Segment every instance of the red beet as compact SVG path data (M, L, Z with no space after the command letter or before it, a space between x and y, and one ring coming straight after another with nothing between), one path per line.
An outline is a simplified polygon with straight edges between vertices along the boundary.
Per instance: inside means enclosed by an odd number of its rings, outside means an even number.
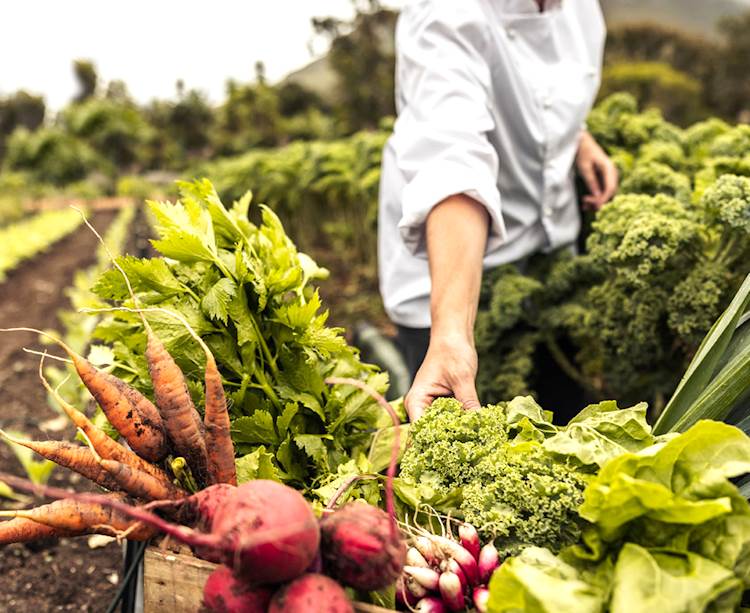
M405 541L398 530L393 530L391 520L386 512L360 501L355 501L330 514L321 521L321 551L326 572L343 584L361 590L372 591L382 589L394 583L404 567L407 547Z
M209 577L205 585L203 595L203 604L210 613L265 613L273 593L271 589L266 587L252 587L237 579L229 568L225 566L219 566Z
M47 486L38 486L12 475L0 473L0 480L23 491L42 492L49 497L91 502L115 509L130 517L159 530L192 547L214 551L223 563L230 567L238 578L250 584L281 583L302 575L315 559L320 541L320 528L311 507L299 492L280 483L266 480L253 480L220 495L214 495L213 485L194 497L206 507L203 512L212 517L210 532L203 532L167 521L146 508L132 507L124 502L100 494L78 493ZM158 507L179 507L195 503L190 497L177 501L158 501ZM200 517L193 517L194 521L202 522Z
M197 492L189 499L192 506L192 511L199 517L195 527L202 532L211 532L215 514L235 493L237 488L228 484L217 484ZM196 546L192 548L195 555L201 558L218 564L222 558L222 554L214 548Z
M221 537L223 548L223 561L240 577L249 582L257 584L285 582L302 575L314 560L320 543L320 533L317 519L308 503L299 492L275 481L265 480L254 480L239 486L236 495L227 498L219 509L215 511L210 533ZM256 542L256 536L267 535L261 542Z
M306 574L283 587L274 595L267 613L353 613L353 608L343 588L333 580L323 575L317 574Z

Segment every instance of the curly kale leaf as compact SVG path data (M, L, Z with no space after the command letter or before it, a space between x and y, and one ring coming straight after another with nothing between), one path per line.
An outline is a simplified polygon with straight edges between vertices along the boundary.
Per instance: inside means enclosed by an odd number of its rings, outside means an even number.
M691 193L690 178L672 169L669 165L655 161L639 162L621 184L620 193L625 194L629 193L650 195L654 196L660 194L672 197L682 202L689 202Z
M410 428L410 442L401 464L401 479L408 483L428 485L440 495L447 496L460 487L463 497L458 511L479 530L485 538L497 538L504 551L517 551L522 545L533 543L549 547L555 551L575 541L580 532L580 522L576 510L583 500L585 477L573 467L549 454L536 442L515 443L509 440L509 432L540 427L555 428L543 420L547 417L531 399L518 398L507 405L489 405L478 411L465 412L460 403L453 399L437 399L422 418Z
M451 398L437 398L423 417L411 426L410 433L411 445L401 461L401 476L417 482L427 477L434 484L447 489L468 484L473 469L484 457L495 452L497 448L507 442L503 406L491 405L479 411L464 411L460 402Z
M745 157L750 149L750 125L738 125L716 137L712 142L707 153L712 157Z
M732 275L721 262L708 261L700 264L688 272L684 279L675 286L669 297L667 305L669 327L677 334L688 347L697 347L727 304L732 286Z
M490 534L497 539L504 554L516 552L528 545L543 546L555 551L577 541L580 535L581 523L576 510L583 501L585 478L564 464L554 461L537 443L528 443L517 449L509 446L483 460L477 467L474 479L463 488L463 503L461 507L466 520L474 525L484 534Z
M602 209L593 225L594 231L586 243L590 256L610 269L609 278L620 278L640 288L654 283L654 276L666 273L680 276L681 269L692 264L700 250L701 226L692 213L676 200L667 196L622 195Z
M710 187L704 193L701 203L708 212L721 224L727 228L739 232L744 235L750 235L750 178L733 175L723 175Z

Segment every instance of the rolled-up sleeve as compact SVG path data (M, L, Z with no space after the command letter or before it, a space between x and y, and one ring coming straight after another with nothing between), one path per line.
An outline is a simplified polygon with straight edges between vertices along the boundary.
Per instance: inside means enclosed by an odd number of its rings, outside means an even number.
M487 25L481 14L462 9L461 3L416 2L403 11L397 30L397 68L401 91L400 112L392 140L397 165L405 180L401 199L402 216L397 227L406 246L415 255L425 256L425 222L432 208L450 195L466 194L486 207L491 221L487 249L492 251L505 239L505 231L501 211L501 199L497 184L499 159L487 135L495 128L490 106L491 76L484 52L487 42Z

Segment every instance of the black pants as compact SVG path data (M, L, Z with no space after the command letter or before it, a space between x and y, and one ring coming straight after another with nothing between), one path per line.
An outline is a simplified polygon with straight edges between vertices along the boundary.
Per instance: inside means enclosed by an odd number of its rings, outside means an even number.
M430 335L430 328L413 328L397 325L397 335L396 340L398 347L402 354L405 362L413 380L424 359L429 345Z

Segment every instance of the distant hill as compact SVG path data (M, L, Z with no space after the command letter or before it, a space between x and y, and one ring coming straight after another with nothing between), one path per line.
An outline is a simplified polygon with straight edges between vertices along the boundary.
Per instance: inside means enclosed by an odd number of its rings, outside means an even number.
M750 1L746 0L601 0L602 7L609 25L620 23L642 21L656 21L707 36L715 36L715 24L721 17L741 13L750 9Z

